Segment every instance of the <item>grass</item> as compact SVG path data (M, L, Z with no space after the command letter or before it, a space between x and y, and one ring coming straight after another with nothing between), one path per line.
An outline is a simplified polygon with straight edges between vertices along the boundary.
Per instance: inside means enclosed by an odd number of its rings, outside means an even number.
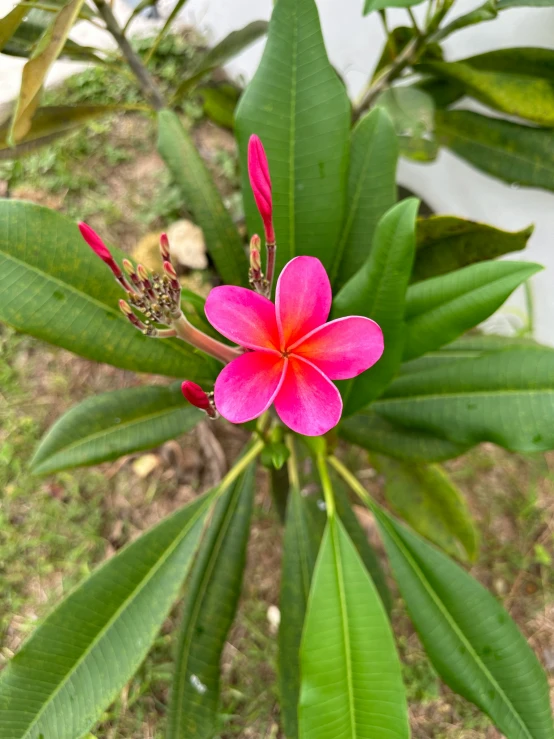
M207 463L194 434L157 452L157 468L146 478L140 477L131 460L44 478L31 477L26 467L38 439L60 413L89 394L134 383L132 375L92 364L0 327L0 625L3 646L0 656L0 667L50 608L97 564L204 488ZM0 164L0 178L8 181L10 193L50 205L75 218L87 219L109 239L131 249L148 229L158 229L187 214L186 206L155 153L153 119L134 113L96 121L77 133L20 161ZM463 490L482 533L482 552L472 572L506 604L540 655L554 646L554 627L544 614L552 599L554 456L523 458L486 445L447 465L452 477ZM277 642L267 618L267 607L278 604L281 530L263 490L257 500L240 609L223 655L219 739L280 737L276 684ZM414 739L495 739L499 736L483 715L443 686L426 657L398 598L393 617L411 709ZM163 736L169 695L173 638L179 616L178 607L167 620L146 661L92 732L99 739L156 739ZM195 134L225 197L235 206L238 181L237 157L231 138L205 123L198 100L185 103L181 113L196 124ZM133 81L105 69L92 69L73 77L49 96L49 103L135 101L139 98ZM155 72L164 85L171 86L182 71L188 69L200 44L197 39L167 38L155 59ZM220 439L229 457L234 456L241 440L232 434ZM352 464L367 467L365 458L353 453ZM372 493L381 496L379 480L371 481Z

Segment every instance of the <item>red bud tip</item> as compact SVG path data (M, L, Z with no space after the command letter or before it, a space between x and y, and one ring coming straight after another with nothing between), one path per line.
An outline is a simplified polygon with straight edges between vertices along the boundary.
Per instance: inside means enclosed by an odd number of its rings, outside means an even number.
M190 381L184 381L181 387L183 395L190 404L202 410L207 411L211 409L209 397L205 391L198 385Z
M261 270L261 259L259 250L251 248L250 251L250 266L253 271L258 272Z
M141 264L139 264L136 269L137 273L141 280L146 281L150 280L149 279L149 275L147 269Z
M124 300L119 300L119 307L122 312L127 316L128 316L132 314L132 310L129 304Z
M166 233L162 233L160 236L160 250L163 260L169 260L170 256L170 250L169 241Z
M89 226L83 222L79 222L78 227L83 238L95 253L98 256L108 265L116 277L121 277L121 271L116 263L107 247L97 233Z
M127 259L123 259L122 263L125 271L127 272L127 274L131 276L135 273L135 269L132 263Z
M272 191L270 175L268 163L264 148L261 141L258 136L252 135L249 140L248 147L248 170L250 182L257 207L263 220L266 238L267 242L275 242L275 235L272 220Z
M166 261L164 261L163 266L164 272L172 279L177 279L177 275L175 270L173 266L170 262Z

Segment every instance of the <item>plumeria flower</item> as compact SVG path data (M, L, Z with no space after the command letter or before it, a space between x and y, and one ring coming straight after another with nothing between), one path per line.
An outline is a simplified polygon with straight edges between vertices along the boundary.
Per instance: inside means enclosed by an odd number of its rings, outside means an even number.
M215 405L219 413L230 422L239 424L255 419L273 405L282 422L294 431L307 436L316 436L326 433L339 422L342 411L342 398L332 380L350 379L370 368L381 356L384 348L382 330L373 320L358 316L343 317L327 323L332 301L331 284L322 263L314 257L300 256L290 261L283 269L277 283L275 304L263 295L241 287L225 286L213 288L207 299L205 311L209 321L222 335L247 350L228 364L220 373L215 384Z

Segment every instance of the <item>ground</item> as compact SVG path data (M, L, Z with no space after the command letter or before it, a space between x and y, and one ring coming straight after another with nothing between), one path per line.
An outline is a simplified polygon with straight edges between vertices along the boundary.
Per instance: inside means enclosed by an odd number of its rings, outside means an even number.
M50 608L100 562L214 482L239 451L246 434L221 422L207 425L146 455L134 456L93 468L36 479L27 470L37 440L63 411L92 393L133 385L145 378L86 361L0 326L0 595L1 667ZM151 119L134 114L92 123L85 132L19 162L0 163L0 186L12 196L34 200L91 223L111 241L132 252L143 237L188 214L154 149L154 128ZM552 571L554 510L554 454L525 458L485 445L446 465L466 496L481 531L481 549L472 573L506 604L549 672L554 676L554 604ZM272 505L265 476L261 472L239 611L225 648L222 668L221 737L280 738L276 681L276 628L267 610L278 605L282 528ZM497 739L501 736L478 711L444 687L429 664L395 590L393 619L407 684L415 739ZM172 639L178 617L178 607L168 618L146 662L92 732L99 739L152 739L162 737L168 696ZM195 139L238 219L236 155L232 137L203 119L198 101L191 100L182 109L194 132ZM74 100L104 100L109 85L99 73L86 72L54 95L72 95ZM382 499L382 485L364 456L343 450L377 499ZM382 554L371 517L358 511L369 536ZM191 41L176 40L180 59L191 59L194 51ZM134 98L130 84L116 92ZM210 271L195 280L210 283Z

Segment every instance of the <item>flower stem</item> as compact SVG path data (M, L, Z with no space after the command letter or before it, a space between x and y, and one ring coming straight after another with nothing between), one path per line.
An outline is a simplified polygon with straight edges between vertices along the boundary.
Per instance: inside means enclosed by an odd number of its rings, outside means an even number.
M326 459L325 455L321 453L316 456L316 464L321 481L325 500L328 519L334 519L335 515L335 504L331 481L329 476Z
M365 489L357 479L338 458L334 456L328 457L328 462L331 464L346 483L358 496L371 511L375 514L378 509L375 503Z
M255 439L251 447L238 461L225 476L218 485L218 496L227 490L243 472L255 459L261 452L264 446L263 440Z
M267 293L267 297L271 299L275 269L276 241L271 242L266 242L267 257L266 276L267 288L266 286Z
M201 350L225 364L230 362L242 354L242 350L237 347L230 347L207 335L192 325L186 318L182 312L180 315L172 320L171 325L179 338Z

